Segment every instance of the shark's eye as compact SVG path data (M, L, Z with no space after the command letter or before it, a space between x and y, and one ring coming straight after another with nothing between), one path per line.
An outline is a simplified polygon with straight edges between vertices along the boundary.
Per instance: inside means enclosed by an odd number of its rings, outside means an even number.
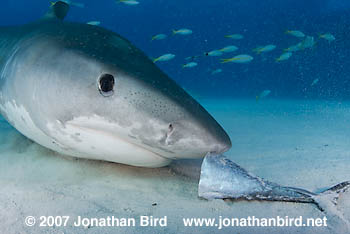
M106 97L113 95L114 91L115 80L113 75L109 74L105 74L101 75L98 82L99 82L99 90L102 95Z

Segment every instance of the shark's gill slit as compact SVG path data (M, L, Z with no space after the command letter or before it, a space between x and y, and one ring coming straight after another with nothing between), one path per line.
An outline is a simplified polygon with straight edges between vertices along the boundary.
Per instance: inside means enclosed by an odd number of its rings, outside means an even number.
M106 97L113 95L114 91L115 79L113 75L109 74L102 74L98 80L99 90L102 95Z

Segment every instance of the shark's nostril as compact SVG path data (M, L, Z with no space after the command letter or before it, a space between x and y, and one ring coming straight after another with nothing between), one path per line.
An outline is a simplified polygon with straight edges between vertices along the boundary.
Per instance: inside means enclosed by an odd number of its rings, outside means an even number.
M170 123L168 128L168 132L171 133L174 129L173 124Z
M171 139L170 139L172 134L174 130L174 127L172 123L171 122L168 126L168 131L166 135L165 143L168 145L171 145L172 143Z

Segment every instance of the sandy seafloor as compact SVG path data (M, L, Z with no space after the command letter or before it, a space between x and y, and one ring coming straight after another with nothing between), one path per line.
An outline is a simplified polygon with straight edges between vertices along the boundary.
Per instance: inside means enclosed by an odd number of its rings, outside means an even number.
M215 227L190 228L183 226L182 217L211 217L216 218L220 216L229 218L253 216L263 218L282 216L323 218L325 214L319 211L314 205L293 203L248 201L226 202L222 200L207 201L197 198L198 180L178 174L183 164L157 169L145 169L98 161L78 160L68 157L63 157L28 140L2 120L0 124L1 131L0 144L0 233L182 233L347 233L347 223L330 214L327 227L310 228L306 227L244 227L226 228L219 230ZM249 171L271 181L286 185L305 188L309 190L316 191L346 180L350 180L350 102L267 100L257 102L253 100L201 100L201 102L229 133L234 147L225 155ZM132 228L112 227L73 227L71 221L78 215L86 217L104 217L113 215L117 217L138 217L142 215L151 215L155 217L168 216L168 226L155 228L136 227ZM38 217L42 215L70 215L71 219L67 227L25 227L24 220L27 215ZM340 199L337 207L340 215L346 220L350 220L350 192L346 192ZM187 171L192 168L183 166Z

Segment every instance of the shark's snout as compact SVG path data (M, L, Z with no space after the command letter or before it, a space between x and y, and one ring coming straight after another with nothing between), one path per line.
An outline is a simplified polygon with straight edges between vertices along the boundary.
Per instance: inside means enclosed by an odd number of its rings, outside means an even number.
M174 121L168 125L168 131L165 138L165 145L170 148L177 149L179 157L187 157L191 158L204 157L208 152L215 153L219 154L225 152L231 148L231 141L229 137L226 133L216 121L209 124L211 126L204 126L200 123L196 121L186 120L180 121Z
M215 144L210 151L207 151L211 153L215 153L219 154L223 153L227 151L231 148L232 144L229 137L225 138L227 139L221 140L223 139L218 139L216 145Z
M232 145L231 141L229 137L223 129L222 132L219 136L215 134L211 135L212 143L213 144L208 144L208 150L207 152L220 154L225 152L229 150L230 149Z

